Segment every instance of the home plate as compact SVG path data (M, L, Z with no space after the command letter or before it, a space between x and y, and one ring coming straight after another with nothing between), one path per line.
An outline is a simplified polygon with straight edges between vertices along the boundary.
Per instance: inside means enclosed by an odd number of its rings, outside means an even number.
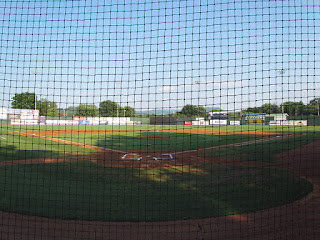
M139 154L135 153L129 153L125 154L123 157L122 155L122 159L135 160L136 160L140 161L142 158Z

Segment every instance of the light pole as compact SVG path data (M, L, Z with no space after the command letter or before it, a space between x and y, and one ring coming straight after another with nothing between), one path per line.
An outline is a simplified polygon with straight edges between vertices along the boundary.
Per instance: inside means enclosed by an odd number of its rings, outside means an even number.
M36 91L37 77L36 76L41 74L41 72L37 71L32 71L32 74L36 75L35 76L35 87L34 92L35 96L34 101L34 110L36 110L36 104L37 106L36 99Z
M115 81L114 83L115 89L116 91L116 86L120 85L122 83L119 81ZM117 102L117 118L119 118L119 107ZM121 103L121 99L120 97L120 101Z
M283 78L285 73L286 73L288 69L279 69L281 70L276 70L277 73L281 75L281 83L283 87ZM284 111L283 98L283 88L282 90L282 115L284 115Z
M35 87L34 93L35 97L34 98L34 108L36 111L36 89Z
M197 111L198 121L201 121L199 120L200 116L200 103L199 105L200 101L200 83L201 85L200 81L197 81L193 84L198 86L198 97L197 102L198 110Z
M117 104L117 118L119 118L119 114L118 103Z

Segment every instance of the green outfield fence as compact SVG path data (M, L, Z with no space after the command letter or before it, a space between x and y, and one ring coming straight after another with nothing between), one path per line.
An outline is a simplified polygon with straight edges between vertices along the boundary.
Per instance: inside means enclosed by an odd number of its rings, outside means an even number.
M318 239L320 235L320 164L320 0L0 0L0 239L169 239L231 239L266 239L291 240Z

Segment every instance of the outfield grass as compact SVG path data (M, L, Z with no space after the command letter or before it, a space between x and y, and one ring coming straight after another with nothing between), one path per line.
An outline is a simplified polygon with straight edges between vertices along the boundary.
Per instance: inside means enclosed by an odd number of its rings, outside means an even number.
M130 132L118 133L97 133L75 134L68 134L56 136L57 138L75 142L83 143L96 146L120 150L157 150L180 151L190 150L215 146L259 139L258 137L242 135L220 135L198 134L159 132ZM153 136L160 137L162 138L153 138Z
M301 198L312 191L312 185L305 180L295 176L289 171L274 169L254 168L211 164L196 168L160 169L132 169L106 168L87 162L69 163L34 165L17 165L0 167L0 210L44 217L64 219L109 221L158 221L212 217L236 214L260 210L285 204Z
M13 160L22 160L36 158L51 158L66 157L78 155L87 155L97 151L77 146L60 143L35 137L27 137L12 133L12 129L0 128L1 132L0 145L0 161Z
M284 126L252 125L230 126L232 125L225 126L221 126L209 125L205 126L187 125L119 125L81 125L67 125L63 126L55 125L23 125L19 126L15 125L6 125L2 124L4 125L0 125L0 136L2 131L2 130L11 131L37 130L68 130L101 129L130 129L141 130L145 129L156 130L167 130L171 129L176 130L186 129L201 130L217 130L226 131L224 130L233 131L241 131L264 132L294 133L307 132L315 132L320 133L320 126L306 126L302 127Z

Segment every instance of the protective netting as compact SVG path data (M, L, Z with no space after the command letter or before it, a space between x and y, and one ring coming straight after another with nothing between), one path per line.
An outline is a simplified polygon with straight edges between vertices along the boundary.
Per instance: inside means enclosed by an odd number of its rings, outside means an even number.
M320 120L320 64L320 5L318 0L113 0L83 1L0 0L0 239L316 239L320 234L320 196L319 192Z

